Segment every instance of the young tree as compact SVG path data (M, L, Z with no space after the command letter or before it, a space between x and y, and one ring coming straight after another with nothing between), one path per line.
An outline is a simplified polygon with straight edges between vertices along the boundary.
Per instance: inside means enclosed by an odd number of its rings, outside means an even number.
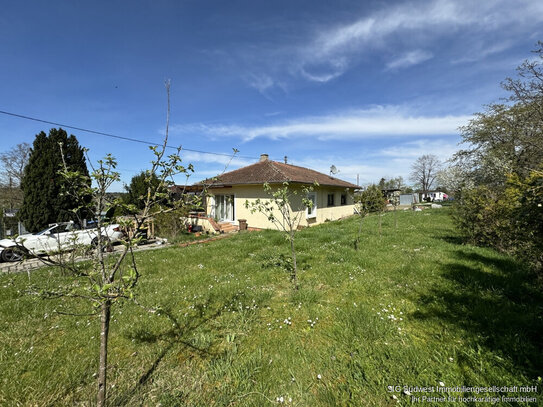
M117 163L110 154L93 166L91 174L71 169L65 159L59 175L63 178L61 195L71 200L75 206L72 212L78 214L87 211L97 220L94 233L97 237L96 247L93 251L88 265L78 262L79 255L88 248L75 246L69 254L50 253L40 259L44 262L60 270L63 274L71 277L66 284L46 290L34 286L31 291L46 298L73 299L87 301L93 305L94 313L100 317L99 356L97 405L101 407L106 405L107 395L108 346L112 307L124 300L130 300L136 302L135 291L140 275L133 249L142 237L139 233L142 225L154 216L165 211L173 211L183 204L183 200L171 202L167 209L157 204L168 198L167 187L173 183L173 176L192 172L192 165L181 166L180 148L173 154L166 156L165 151L167 147L169 122L169 82L167 82L168 103L165 138L161 147L156 146L151 149L155 157L147 174L153 174L160 181L157 183L149 182L153 176L146 177L147 189L144 200L144 207L137 216L122 223L126 231L129 227L134 234L126 234L122 244L123 249L107 257L103 250L109 245L108 238L103 231L112 222L99 216L115 206L128 206L118 199L112 201L107 191L112 184L120 180L120 174L115 171ZM60 144L61 157L65 157L66 153ZM86 197L90 194L93 199L89 202Z
M319 185L315 182L314 186L303 186L299 189L292 187L288 182L284 182L282 186L274 188L266 182L264 185L264 191L269 195L269 199L258 199L254 202L245 201L245 206L253 213L257 211L265 215L277 228L285 233L290 245L291 256L292 264L290 268L290 276L296 290L299 289L297 274L297 264L295 244L295 235L301 220L305 213L306 208L312 208L314 203L307 194L313 191L313 187Z
M433 155L424 155L419 157L412 166L411 180L419 184L423 193L428 192L432 187L436 178L437 174L441 167L441 163L437 156Z
M397 214L397 207L399 206L400 202L400 198L399 191L398 193L397 191L393 193L390 199L390 203L393 205L394 211L394 221L395 229L398 229Z
M379 236L381 236L381 214L385 207L386 203L381 190L377 185L371 184L355 198L356 211L360 217L360 222L357 236L354 242L355 249L358 250L362 228L363 220L368 214L377 212L379 215Z
M90 181L83 150L74 135L69 135L62 129L51 129L48 136L43 131L36 135L28 162L25 168L21 184L21 188L24 194L22 206L18 214L19 218L30 232L37 232L51 223L62 221L75 220L74 205L70 197L60 195L65 181L58 173L63 167L63 159L68 169L79 173L87 178L90 186ZM61 146L64 153L63 158L59 145ZM79 213L80 216L85 217L85 213ZM90 196L86 196L87 201L90 201Z
M407 189L407 186L404 184L403 177L399 176L398 177L389 179L382 178L380 182L380 188L383 190L388 190L388 196L390 196L390 202L394 208L394 219L395 227L397 230L397 207L400 203L400 198L399 194L403 191Z

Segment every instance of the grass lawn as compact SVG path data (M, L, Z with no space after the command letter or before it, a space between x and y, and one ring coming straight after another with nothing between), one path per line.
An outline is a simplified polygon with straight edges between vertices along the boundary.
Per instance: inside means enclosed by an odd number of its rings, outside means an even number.
M520 263L491 250L462 244L445 209L398 213L399 230L395 231L392 212L383 217L383 236L379 239L377 217L365 218L360 250L355 251L352 244L358 227L357 218L333 222L301 231L297 238L301 289L293 290L285 271L273 265L289 254L287 242L281 233L271 231L241 234L206 244L168 248L136 254L142 274L137 297L142 304L164 308L160 316L128 303L114 308L111 327L109 385L110 405L187 406L261 406L282 404L292 406L390 406L411 404L411 397L535 397L543 404L543 338L543 298L534 278ZM43 300L23 293L29 284L53 287L65 278L45 269L30 274L0 275L0 405L93 405L96 388L99 324L97 317L59 315L56 311L90 312L87 305L58 300ZM419 393L410 388L411 396L404 394L402 386L437 387L441 381L446 386L537 386L537 392ZM425 405L490 405L490 403L458 402L432 402ZM538 405L501 401L495 405Z

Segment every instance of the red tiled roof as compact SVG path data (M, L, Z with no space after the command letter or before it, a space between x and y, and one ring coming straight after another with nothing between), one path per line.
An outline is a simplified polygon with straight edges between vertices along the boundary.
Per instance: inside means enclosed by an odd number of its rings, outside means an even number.
M356 185L307 168L282 163L270 160L264 160L254 164L232 171L219 175L216 180L209 179L201 182L212 186L223 186L253 184L274 183L281 183L286 182L293 183L312 184L316 181L319 185L326 186L331 186L349 188L358 188Z

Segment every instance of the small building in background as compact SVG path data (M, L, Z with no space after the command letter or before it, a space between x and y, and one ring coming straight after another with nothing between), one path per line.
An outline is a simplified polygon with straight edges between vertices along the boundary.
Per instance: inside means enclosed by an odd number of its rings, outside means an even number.
M448 195L441 191L436 191L438 190L434 191L429 191L420 194L421 201L442 202L448 200Z

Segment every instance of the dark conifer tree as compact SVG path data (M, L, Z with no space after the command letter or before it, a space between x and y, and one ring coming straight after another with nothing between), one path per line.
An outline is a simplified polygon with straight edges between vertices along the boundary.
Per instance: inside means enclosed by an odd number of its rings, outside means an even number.
M63 177L58 173L63 167L63 161L60 146L61 145L67 167L71 171L76 171L85 176L89 176L83 149L73 134L69 136L62 128L49 130L49 135L42 131L35 138L28 163L25 169L21 185L24 195L23 204L18 214L19 218L30 232L36 232L46 227L51 223L72 220L77 220L77 217L85 218L84 210L76 215L73 210L80 205L72 200L68 195L62 193Z

